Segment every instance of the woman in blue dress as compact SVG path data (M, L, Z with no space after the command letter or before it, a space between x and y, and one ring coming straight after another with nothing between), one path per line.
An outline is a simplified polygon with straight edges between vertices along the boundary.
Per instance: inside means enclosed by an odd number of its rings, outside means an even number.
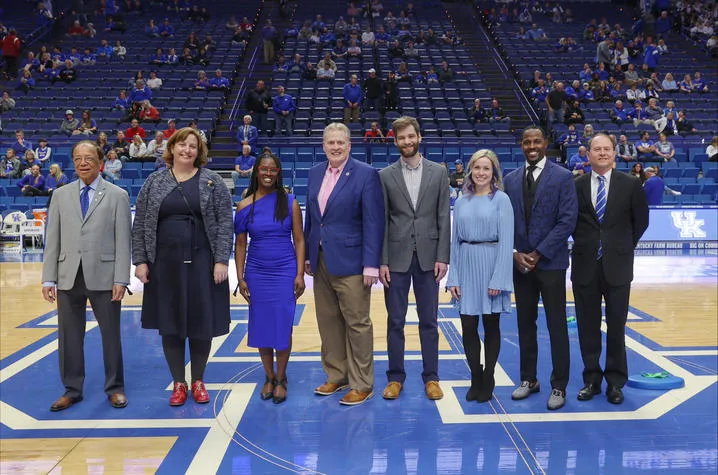
M463 342L466 356L471 372L471 386L466 396L467 401L487 402L491 399L495 383L494 371L498 358L501 339L499 324L499 314L511 312L512 273L513 225L514 221L512 207L508 196L503 191L501 170L496 156L491 150L479 150L471 157L464 183L463 195L457 200L454 209L452 239L449 276L446 284L461 318ZM480 316L483 321L485 349L485 359L483 367L480 360L481 344L478 334L478 323Z
M301 210L294 196L285 192L282 182L280 160L266 147L253 167L250 184L244 199L238 204L235 219L235 258L240 292L249 305L248 334L248 346L258 348L266 376L260 397L264 400L272 398L275 404L285 402L287 393L286 369L291 349L291 337L297 299L303 294L305 288L304 277L305 249ZM248 235L251 239L247 249ZM276 371L274 364L276 351Z

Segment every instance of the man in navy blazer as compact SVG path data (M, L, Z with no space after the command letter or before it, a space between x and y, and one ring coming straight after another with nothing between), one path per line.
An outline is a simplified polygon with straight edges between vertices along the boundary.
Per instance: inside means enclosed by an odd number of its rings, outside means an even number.
M374 373L373 354L373 329L370 317L370 289L378 280L385 224L385 211L381 184L377 170L350 157L351 146L349 129L342 123L333 123L324 128L323 147L328 160L310 169L305 224L306 254L309 260L306 265L307 272L314 277L314 288L317 322L322 343L321 356L327 379L324 384L315 389L315 394L327 396L350 386L351 390L339 403L346 405L361 404L373 396Z
M240 144L239 149L241 155L243 145L249 145L252 151L255 151L257 142L258 135L258 131L255 126L251 125L252 121L252 116L248 114L243 117L243 125L238 127L237 134L237 139Z
M519 335L521 384L512 394L512 399L519 400L539 391L540 387L536 374L538 350L537 333L538 303L542 299L551 343L552 369L551 380L552 392L547 405L548 409L553 410L564 407L570 364L568 331L566 317L566 270L569 264L568 239L575 227L578 213L576 190L571 172L547 159L545 155L548 141L542 129L528 126L523 132L521 146L526 158L525 165L507 175L504 181L505 190L511 200L514 212L514 283Z

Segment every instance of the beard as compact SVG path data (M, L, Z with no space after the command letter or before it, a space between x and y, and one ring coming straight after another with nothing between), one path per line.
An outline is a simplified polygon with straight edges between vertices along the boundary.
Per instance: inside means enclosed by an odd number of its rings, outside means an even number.
M405 147L403 147L399 149L400 153L403 158L409 158L415 156L418 152L419 146L418 142L417 144L411 146Z

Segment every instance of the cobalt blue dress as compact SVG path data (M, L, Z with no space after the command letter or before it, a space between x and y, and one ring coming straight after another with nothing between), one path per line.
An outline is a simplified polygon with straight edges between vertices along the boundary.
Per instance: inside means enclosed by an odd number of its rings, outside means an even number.
M235 234L248 233L249 244L247 254L244 277L250 292L250 299L248 325L248 346L256 348L273 348L277 350L287 350L289 346L296 306L296 300L294 294L294 281L297 274L297 264L295 250L292 239L292 210L294 195L287 194L289 214L282 222L276 222L274 214L277 197L276 192L259 199L235 214Z

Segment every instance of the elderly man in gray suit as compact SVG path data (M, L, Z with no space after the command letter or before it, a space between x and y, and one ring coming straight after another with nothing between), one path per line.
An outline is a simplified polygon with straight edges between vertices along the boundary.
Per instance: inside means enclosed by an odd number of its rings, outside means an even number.
M387 373L388 383L383 394L384 399L397 399L405 382L404 358L405 340L404 331L410 286L413 282L418 317L423 366L422 376L427 397L432 401L443 398L438 375L438 285L446 274L450 250L450 191L448 173L444 167L423 158L419 151L421 139L418 122L413 117L401 117L393 122L394 142L400 152L400 160L380 172L385 204L386 224L379 277L385 288L385 302L388 314L387 338L389 366Z
M43 269L43 297L50 303L58 302L58 337L60 373L66 392L51 406L50 411L61 411L82 400L85 374L84 361L84 341L86 321L86 305L89 300L101 332L105 372L105 391L112 407L122 408L127 405L124 389L123 364L120 331L121 302L130 278L130 252L131 220L128 194L122 189L104 180L99 174L104 151L92 141L84 140L73 146L72 157L79 180L56 190L49 208Z

